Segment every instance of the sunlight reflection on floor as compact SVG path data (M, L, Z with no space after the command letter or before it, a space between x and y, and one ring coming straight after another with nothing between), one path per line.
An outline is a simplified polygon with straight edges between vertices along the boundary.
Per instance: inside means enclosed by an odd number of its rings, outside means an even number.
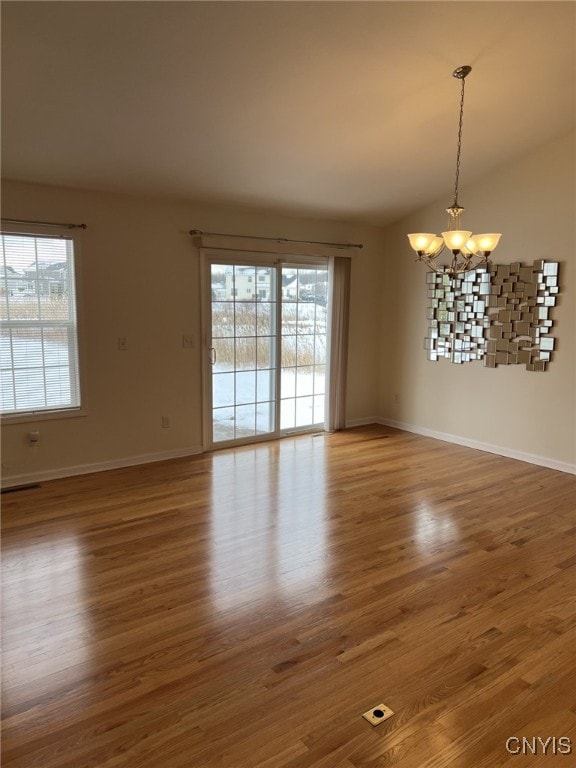
M3 624L3 649L5 678L4 703L8 702L11 688L26 682L25 678L38 676L40 666L43 675L52 674L89 659L90 625L86 610L85 581L81 552L76 534L67 533L53 536L22 548L15 544L3 549L3 602L7 617ZM18 664L19 674L16 680L11 672L11 664L21 660L22 647L27 647L27 667ZM29 641L30 637L37 636L31 656L29 643L25 645L22 635ZM46 620L49 619L50 632L46 632Z
M243 604L294 597L298 593L315 588L324 579L327 562L326 543L326 497L324 440L312 438L293 441L281 441L240 451L214 454L212 481L211 588L215 607L219 610L228 610ZM306 470L302 471L302 451L308 451Z
M421 503L415 511L414 524L414 540L416 545L420 552L426 552L446 543L454 539L458 533L458 524L449 513L440 514L438 510L433 509L425 503Z

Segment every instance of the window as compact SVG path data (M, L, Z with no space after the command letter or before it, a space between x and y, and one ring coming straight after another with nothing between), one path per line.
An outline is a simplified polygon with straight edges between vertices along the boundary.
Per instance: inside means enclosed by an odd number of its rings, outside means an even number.
M10 231L3 227L1 235L2 255L0 266L0 313L2 324L0 339L0 410L3 416L15 416L48 414L55 412L79 410L81 403L80 396L76 291L76 264L78 235L67 228L61 231L50 227L49 234L44 234L41 228L32 232Z

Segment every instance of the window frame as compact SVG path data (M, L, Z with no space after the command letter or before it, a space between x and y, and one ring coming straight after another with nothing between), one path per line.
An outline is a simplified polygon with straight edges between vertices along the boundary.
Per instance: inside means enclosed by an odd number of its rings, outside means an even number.
M73 249L75 304L76 326L78 392L80 404L76 406L25 411L10 413L0 413L0 423L4 425L49 420L80 417L87 416L85 376L84 335L81 264L81 228L56 225L14 223L2 220L0 224L0 234L5 235L20 235L34 237L61 238L71 240Z

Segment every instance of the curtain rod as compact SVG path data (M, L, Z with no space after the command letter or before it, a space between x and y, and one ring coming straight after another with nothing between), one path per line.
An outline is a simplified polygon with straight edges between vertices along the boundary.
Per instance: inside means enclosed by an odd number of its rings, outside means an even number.
M207 232L194 229L189 232L190 235L209 235L225 237L243 238L246 239L273 241L279 243L295 243L330 246L344 249L353 248L363 249L363 244L345 243L339 243L316 241L301 240L277 237L252 236L248 235L237 235L225 233Z
M3 222L15 224L26 224L47 226L51 226L63 228L74 229L87 229L87 225L85 224L62 223L39 221L20 219L1 218L2 223Z

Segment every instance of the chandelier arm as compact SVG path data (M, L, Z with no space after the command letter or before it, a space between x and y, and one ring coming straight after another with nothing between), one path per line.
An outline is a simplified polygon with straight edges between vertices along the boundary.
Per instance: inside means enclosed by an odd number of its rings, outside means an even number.
M453 253L451 264L447 266L438 264L434 261L437 255L429 256L423 252L419 254L417 261L424 262L429 269L435 273L448 275L451 279L459 275L471 271L488 264L488 258L490 254L482 252L468 255L461 252ZM479 261L474 263L475 258ZM462 260L459 260L460 256Z
M434 261L434 257L430 257L425 254L420 255L418 260L424 262L432 271L437 272L439 271L438 266Z
M430 269L432 271L437 274L446 275L452 277L455 275L443 265L439 265L434 262L423 259L426 264Z

